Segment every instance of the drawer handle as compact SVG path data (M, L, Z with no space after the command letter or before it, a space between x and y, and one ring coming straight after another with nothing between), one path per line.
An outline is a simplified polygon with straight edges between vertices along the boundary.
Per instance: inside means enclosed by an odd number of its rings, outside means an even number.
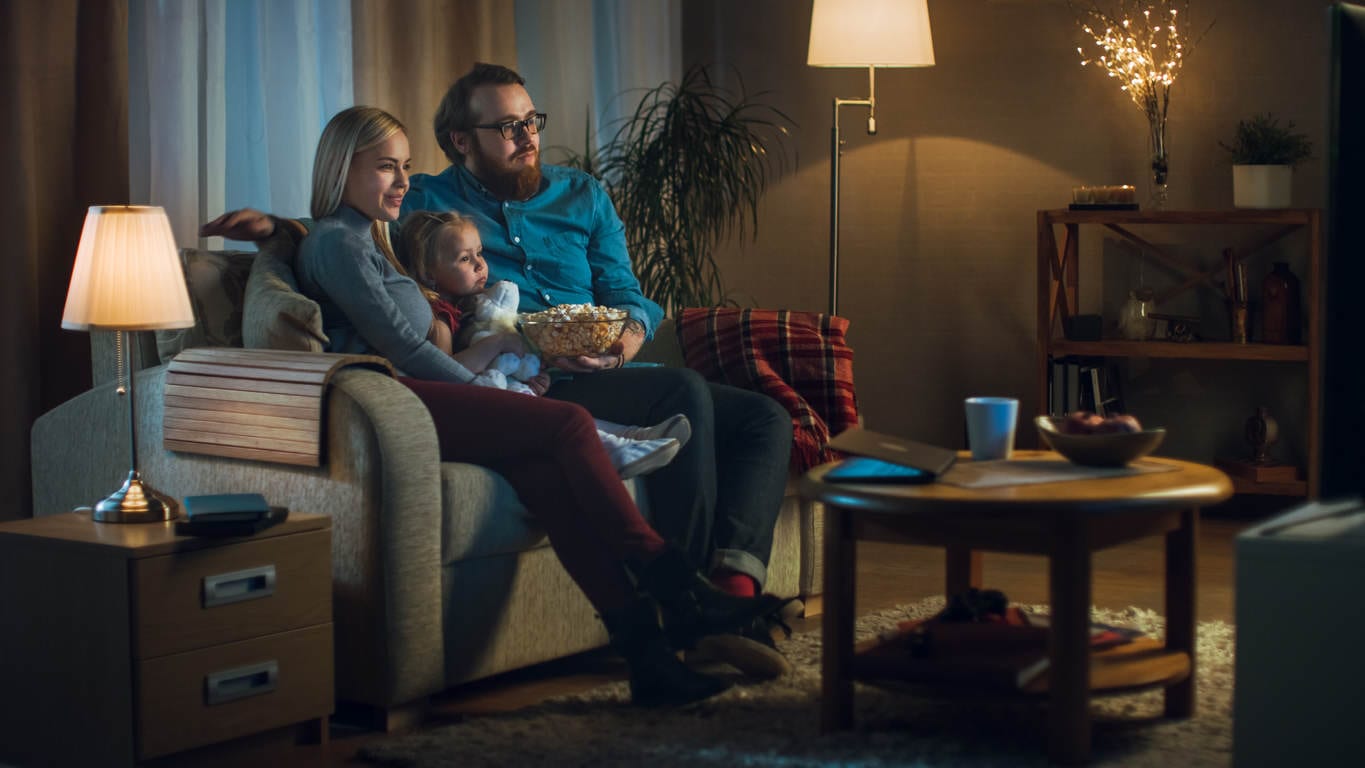
M205 677L205 699L207 705L214 705L274 691L277 687L278 673L278 661L273 660L265 662L211 673Z
M209 608L242 601L268 597L274 594L276 579L276 567L272 564L234 572L214 575L205 577L203 581L203 607Z

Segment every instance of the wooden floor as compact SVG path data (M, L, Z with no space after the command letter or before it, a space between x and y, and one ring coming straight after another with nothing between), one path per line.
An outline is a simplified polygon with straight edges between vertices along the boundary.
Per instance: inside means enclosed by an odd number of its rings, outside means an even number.
M624 666L607 652L593 652L482 681L441 696L435 701L429 725L454 722L470 717L518 709L559 694L574 692L624 677ZM943 551L902 545L864 543L859 545L858 612L862 614L941 593L943 586ZM1096 553L1093 562L1093 603L1106 608L1139 607L1163 611L1163 539L1154 537ZM1231 513L1204 512L1199 533L1197 605L1200 620L1233 621L1234 536L1261 516L1238 511ZM194 765L297 766L307 768L364 764L354 756L359 748L383 735L334 723L329 744L318 746L294 746L276 741L243 746L229 754L210 748L192 756ZM983 585L1003 591L1013 603L1047 603L1047 569L1043 557L985 554ZM819 618L799 620L793 627L796 632L819 629Z

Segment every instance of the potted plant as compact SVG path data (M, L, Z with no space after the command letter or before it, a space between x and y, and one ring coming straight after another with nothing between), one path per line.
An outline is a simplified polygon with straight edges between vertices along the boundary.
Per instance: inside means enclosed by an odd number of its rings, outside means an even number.
M1292 120L1283 127L1271 113L1239 121L1233 143L1229 145L1220 141L1219 145L1230 153L1233 165L1234 207L1243 208L1283 208L1291 205L1292 173L1293 167L1311 156L1311 143L1305 134L1295 132Z
M644 93L632 115L621 123L609 141L595 154L570 152L566 162L602 179L623 221L632 262L644 293L673 315L685 307L718 305L728 301L713 255L714 248L733 230L742 238L757 228L757 204L770 182L786 170L788 125L795 125L783 112L746 93L741 83L736 93L717 88L705 66L689 68L679 83L666 82Z

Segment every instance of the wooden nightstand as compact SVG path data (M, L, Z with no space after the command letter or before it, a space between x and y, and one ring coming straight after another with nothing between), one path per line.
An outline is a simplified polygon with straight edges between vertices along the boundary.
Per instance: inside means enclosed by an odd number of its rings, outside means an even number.
M216 539L175 536L172 524L100 524L84 513L67 513L0 524L0 760L22 764L124 765L298 723L324 739L334 705L330 517L290 512L289 520L252 536Z

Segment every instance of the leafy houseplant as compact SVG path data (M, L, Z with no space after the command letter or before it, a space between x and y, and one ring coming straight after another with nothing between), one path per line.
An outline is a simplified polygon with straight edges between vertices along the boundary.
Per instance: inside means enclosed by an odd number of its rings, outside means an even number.
M1234 206L1248 208L1281 208L1290 206L1293 167L1311 156L1311 143L1305 134L1295 132L1292 120L1282 127L1271 113L1239 121L1233 143L1229 145L1220 140L1219 145L1230 154L1233 162Z
M1294 132L1294 124L1291 120L1283 128L1271 113L1239 121L1232 145L1220 141L1219 145L1231 154L1233 165L1286 165L1292 167L1311 157L1311 143L1305 134Z
M602 179L622 219L633 264L644 293L673 315L685 307L717 305L728 300L712 252L731 231L743 238L757 229L757 204L770 182L786 171L788 126L794 124L781 110L757 100L765 94L748 95L741 84L737 93L718 88L705 67L692 67L678 83L667 82L645 92L632 115L621 123L612 137L598 153L571 154L567 162Z

